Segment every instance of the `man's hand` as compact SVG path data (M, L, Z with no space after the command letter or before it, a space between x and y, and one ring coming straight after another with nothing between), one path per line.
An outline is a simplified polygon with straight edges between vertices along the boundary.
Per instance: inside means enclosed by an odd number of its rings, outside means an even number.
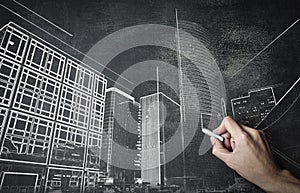
M292 176L288 171L280 169L274 161L272 155L269 145L263 132L252 128L237 124L231 117L226 117L218 128L213 131L217 134L222 135L225 139L224 144L214 138L210 138L213 145L212 153L217 157L226 163L229 167L233 169L243 177L255 184L259 186L267 192L300 192L300 181Z

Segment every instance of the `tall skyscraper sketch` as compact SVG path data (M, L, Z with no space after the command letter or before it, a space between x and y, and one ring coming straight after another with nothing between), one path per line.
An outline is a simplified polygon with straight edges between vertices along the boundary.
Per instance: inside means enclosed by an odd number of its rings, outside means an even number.
M104 122L104 127L102 153L103 165L109 177L114 178L114 184L124 185L127 184L134 184L135 178L140 178L140 167L138 163L140 155L140 148L137 146L140 142L139 113L139 103L135 101L133 97L117 88L113 87L107 89L106 94Z
M144 182L149 182L151 186L166 185L167 181L165 180L175 177L183 177L182 157L173 161L170 154L172 154L172 148L181 148L180 137L176 140L178 147L170 147L167 142L174 136L175 132L180 132L180 105L163 93L157 93L145 96L140 99L142 115L142 153L141 172L141 176ZM167 167L175 163L173 162L176 161L177 167Z
M262 120L271 110L276 104L276 101L273 89L272 87L267 87L265 88L252 90L248 92L248 95L236 98L231 99L231 105L234 118L243 124L248 125L252 127L256 127Z
M1 177L0 192L53 192L60 191L81 192L88 188L93 189L98 179L102 175L100 168L105 93L107 81L102 74L95 71L71 56L19 26L11 22L2 28L0 50L0 131L1 136L0 145L0 165Z

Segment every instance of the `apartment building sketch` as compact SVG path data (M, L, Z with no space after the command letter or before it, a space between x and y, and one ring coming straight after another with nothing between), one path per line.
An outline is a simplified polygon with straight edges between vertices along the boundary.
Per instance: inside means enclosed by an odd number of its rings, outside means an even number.
M100 169L101 150L105 96L107 81L103 75L90 68L78 60L14 23L10 22L1 29L0 60L0 143L0 192L54 192L59 190L74 192L92 192L99 178L104 173Z

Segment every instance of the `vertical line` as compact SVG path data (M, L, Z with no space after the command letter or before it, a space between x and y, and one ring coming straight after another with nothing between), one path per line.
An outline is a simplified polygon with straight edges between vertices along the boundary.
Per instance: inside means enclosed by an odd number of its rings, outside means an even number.
M157 88L156 86L157 90L157 93L159 93L159 78L158 65L156 68L156 74L157 82L156 80L157 85L156 83Z
M156 68L156 77L157 81L156 79L157 95L157 132L158 130L157 134L158 142L157 140L158 156L158 162L159 160L158 168L159 172L158 173L159 177L158 181L160 185L161 183L161 159L160 142L160 114L159 110L160 112L159 95L159 81L158 66Z
M185 121L184 110L184 105L182 81L182 72L181 55L180 45L179 32L179 28L178 15L177 8L175 8L176 21L177 35L178 56L179 80L179 84L180 102L180 116L181 134L181 142L182 150L183 164L184 186L184 190L186 190L186 177L185 179L186 173L186 168L185 163L186 165L185 157L184 136L183 125L183 121Z

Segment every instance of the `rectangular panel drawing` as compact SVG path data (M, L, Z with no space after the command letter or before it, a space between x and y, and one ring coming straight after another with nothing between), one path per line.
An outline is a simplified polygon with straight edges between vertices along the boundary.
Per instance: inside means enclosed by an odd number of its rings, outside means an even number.
M5 121L7 117L8 109L2 108L0 110L0 136L1 138L4 128ZM2 142L0 142L0 150L2 147ZM1 155L1 151L0 153Z
M82 65L80 62L76 62L73 60L68 59L67 62L65 73L64 83L68 84L70 86L80 90L88 94L92 95L92 89L93 83L92 85L94 73L86 68L82 67Z
M11 102L13 93L13 91L15 87L20 69L21 66L20 65L6 59L1 56L0 57L0 104L7 106L9 106Z
M71 124L75 126L78 126L85 129L88 129L88 120L89 120L91 97L87 95L82 92L75 90L70 87L63 85L61 99L59 107L59 111L57 120L60 121Z
M103 126L104 108L104 102L95 98L93 98L92 107L91 117L90 130L91 130L95 132L102 133L103 131Z
M25 50L29 37L14 27L15 26L8 25L7 27L0 46L0 54L13 60L16 62L21 63L25 52Z
M24 111L28 111L52 119L54 119L57 106L60 83L41 74L33 71L25 67L24 68L20 80L14 105L14 108Z
M1 158L4 159L17 160L28 161L32 162L45 163L47 159L47 155L49 150L50 144L51 132L53 128L53 122L48 120L43 119L22 113L12 111L9 121L8 126L3 142Z
M28 51L25 64L26 65L34 70L44 73L55 79L60 80L62 79L64 63L65 63L65 59L66 57L57 52L34 39L32 39L30 43L29 51Z
M96 133L90 132L89 134L87 156L87 160L86 167L89 168L100 169L101 151L102 136L101 135Z
M107 84L107 80L103 78L105 77L102 74L101 76L97 74L95 74L94 87L94 93L93 91L94 97L96 97L100 99L105 100L105 92Z
M87 132L81 129L79 129L75 127L68 126L61 124L57 124L56 127L53 145L51 159L51 164L62 165L68 166L83 167L84 163L85 149L86 146Z

